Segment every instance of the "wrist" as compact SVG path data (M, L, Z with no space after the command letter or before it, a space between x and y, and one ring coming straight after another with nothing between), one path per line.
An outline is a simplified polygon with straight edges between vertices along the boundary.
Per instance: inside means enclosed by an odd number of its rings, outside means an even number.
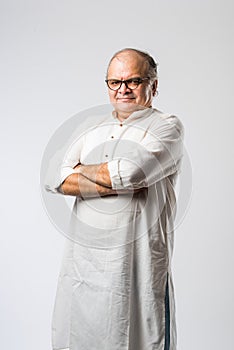
M74 169L75 173L82 174L82 171L83 165L79 163L78 165L74 167Z

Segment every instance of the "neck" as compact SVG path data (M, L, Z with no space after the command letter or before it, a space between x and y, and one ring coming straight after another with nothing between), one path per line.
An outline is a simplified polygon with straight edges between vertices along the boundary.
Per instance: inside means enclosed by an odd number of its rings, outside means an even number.
M123 121L129 117L133 112L124 112L116 111L118 120L122 122Z

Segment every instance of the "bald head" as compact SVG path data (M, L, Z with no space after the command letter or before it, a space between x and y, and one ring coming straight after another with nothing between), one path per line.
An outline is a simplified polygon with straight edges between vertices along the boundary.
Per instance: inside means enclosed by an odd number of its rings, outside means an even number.
M108 75L109 69L113 60L124 60L127 62L135 60L136 64L141 64L144 69L144 70L151 80L153 82L158 79L157 74L157 64L151 56L147 53L136 49L130 48L125 48L115 53L112 57L109 63L106 76L108 77Z
M108 70L108 79L116 79L117 77L116 74L121 75L117 78L125 79L132 77L140 76L141 77L148 77L148 73L149 69L147 61L145 60L139 55L135 52L128 51L124 51L113 57L109 65ZM130 77L129 75L128 73L130 73Z

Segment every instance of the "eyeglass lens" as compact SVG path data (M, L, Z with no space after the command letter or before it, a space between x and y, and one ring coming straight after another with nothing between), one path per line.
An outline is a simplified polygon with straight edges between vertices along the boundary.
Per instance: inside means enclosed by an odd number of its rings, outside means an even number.
M141 82L142 84L143 79L139 78L134 78L136 79L129 79L124 81L112 79L108 80L106 80L108 87L112 90L118 90L121 86L124 83L126 87L132 90L137 88L138 87Z

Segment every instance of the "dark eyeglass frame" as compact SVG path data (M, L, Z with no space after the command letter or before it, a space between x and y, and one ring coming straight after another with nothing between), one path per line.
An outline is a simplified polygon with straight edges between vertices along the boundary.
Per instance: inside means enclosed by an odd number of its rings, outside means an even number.
M138 77L134 78L131 78L126 80L110 79L106 79L105 81L109 89L113 91L116 91L120 89L123 83L125 84L126 88L131 89L129 90L133 90L137 88L138 88L139 85L143 83L143 81L147 80L151 80L150 79L149 77L143 78ZM113 88L109 86L109 82L112 81L113 81L120 84L118 87L113 89ZM132 88L128 86L128 84L135 80L137 83L136 87Z

